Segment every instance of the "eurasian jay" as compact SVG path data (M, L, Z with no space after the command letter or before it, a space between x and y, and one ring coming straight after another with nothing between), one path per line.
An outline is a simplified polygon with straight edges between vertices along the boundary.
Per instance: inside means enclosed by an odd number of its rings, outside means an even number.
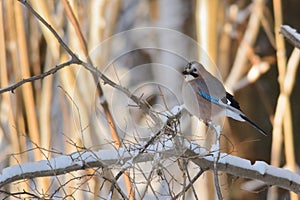
M246 121L255 128L262 134L266 136L266 132L263 130L246 116L241 110L239 104L230 93L226 92L226 91L222 83L205 69L203 65L195 61L192 61L186 65L182 74L192 76L192 79L187 82L194 94L194 96L199 105L193 106L186 105L187 109L197 116L198 118L202 120L206 123L211 123L213 117L217 115L224 115L239 121ZM191 97L189 97L183 97L187 99Z

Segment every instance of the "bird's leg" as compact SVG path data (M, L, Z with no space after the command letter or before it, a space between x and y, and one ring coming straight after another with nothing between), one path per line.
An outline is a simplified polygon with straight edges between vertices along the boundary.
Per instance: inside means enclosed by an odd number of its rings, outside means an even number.
M217 125L212 122L213 121L208 121L208 120L204 122L206 125L207 126L212 130L213 130L214 133L215 131L216 136L216 140L215 144L211 147L211 151L214 153L219 152L220 148L220 139L221 129L220 125Z
M204 122L207 127L211 128L212 124L212 121L210 120L205 120Z
M220 157L220 139L221 129L220 125L213 124L211 121L207 122L206 125L208 125L210 129L213 129L216 134L216 140L215 144L213 144L210 151L211 151L214 159L214 176L215 186L219 199L222 199L222 195L219 182L218 175L217 164Z

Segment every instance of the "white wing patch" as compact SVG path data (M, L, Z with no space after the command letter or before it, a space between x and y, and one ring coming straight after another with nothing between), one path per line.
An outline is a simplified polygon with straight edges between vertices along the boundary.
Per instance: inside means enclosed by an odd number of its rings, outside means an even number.
M227 100L227 105L231 105L231 101L229 99L225 99Z

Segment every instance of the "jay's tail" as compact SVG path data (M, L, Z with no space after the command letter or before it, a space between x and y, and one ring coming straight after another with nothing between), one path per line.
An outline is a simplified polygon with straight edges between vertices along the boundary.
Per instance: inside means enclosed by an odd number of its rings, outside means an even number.
M244 115L240 114L240 117L246 121L255 128L262 134L265 136L267 136L266 132L263 130L257 125L247 117Z

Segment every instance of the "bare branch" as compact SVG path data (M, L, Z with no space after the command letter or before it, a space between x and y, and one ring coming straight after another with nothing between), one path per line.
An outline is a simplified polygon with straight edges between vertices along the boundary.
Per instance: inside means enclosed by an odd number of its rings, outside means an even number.
M194 184L203 173L205 171L201 169L200 170L190 182L184 189L184 190L179 193L172 198L174 199L178 199L182 194L183 196L183 193L189 190L189 189L194 187Z
M35 11L32 7L28 2L27 0L17 0L20 2L32 12L35 17L38 17L36 18L47 27L62 46L68 53L72 58L75 63L78 62L77 64L80 64L80 60L79 59L76 55L68 46L62 39L49 23Z
M77 56L67 45L49 23L48 23L36 12L26 0L17 0L19 1L29 9L37 18L39 20L52 32L55 37L62 46L68 53L71 57L71 60L52 69L42 74L25 79L12 85L2 89L0 89L0 94L4 92L12 91L25 83L30 82L41 79L51 74L55 73L60 69L67 66L72 64L76 64L84 66L84 68L91 72L93 75L103 80L104 84L108 84L116 89L117 89L122 92L126 95L132 100L146 113L151 117L154 122L158 125L162 123L160 119L153 113L151 112L151 108L143 101L138 97L134 95L127 89L117 84L111 80L102 73L95 67L91 64L83 61L79 58Z
M8 91L14 92L15 89L21 86L26 83L31 82L42 79L50 75L52 75L54 74L61 69L72 64L75 64L74 60L72 59L64 63L57 65L53 68L49 70L48 71L38 75L30 77L31 78L26 78L22 80L21 81L6 87L2 88L0 88L0 94L6 92L10 92Z

